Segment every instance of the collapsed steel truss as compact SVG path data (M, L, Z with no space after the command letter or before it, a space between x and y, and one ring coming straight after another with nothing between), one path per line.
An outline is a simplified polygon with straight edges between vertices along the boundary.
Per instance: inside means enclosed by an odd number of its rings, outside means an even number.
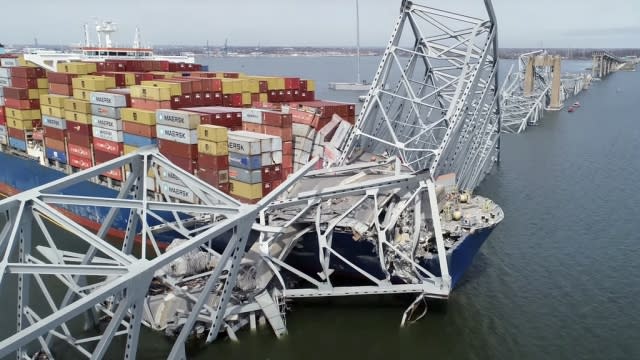
M525 74L527 66L533 57L538 56L546 56L546 52L540 50L520 55L518 62L518 69L514 72L514 66L512 65L500 91L500 99L502 114L502 131L509 133L520 133L524 131L528 125L537 125L543 115L549 101L552 74L551 67L547 66L533 66L533 90L529 93L525 93Z
M6 296L16 291L10 284L12 279L17 281L17 332L0 343L0 357L16 350L20 359L39 350L53 359L52 345L63 343L89 358L104 358L115 336L126 337L125 358L135 358L141 325L158 330L166 328L153 305L152 287L162 286L182 301L184 313L176 310L172 321L177 338L169 358L186 359L185 342L204 323L206 328L206 342L212 342L222 330L235 339L235 331L250 322L254 325L256 316L265 318L278 336L287 333L280 305L285 298L400 293L417 293L421 297L446 298L451 290L434 185L426 175L401 174L401 163L392 159L381 163L359 164L305 174L314 164L314 160L256 205L243 205L173 165L154 149L147 149L100 165L1 201L0 208L7 221L0 234L0 249L4 255L0 267L0 288ZM341 249L332 247L333 230L357 220L355 213L363 209L374 219L381 268L387 270L389 262L401 262L406 270L392 275L412 278L408 285L391 284L389 273L378 278L347 260ZM112 169L128 165L133 172L114 198L62 195L69 187ZM179 203L165 195L155 202L147 198L145 174L151 171L169 170L176 173L182 184L198 194L198 204ZM319 250L318 261L322 270L316 277L285 263L286 254L305 232L316 232ZM421 233L427 228L435 234L441 263L441 276L436 276L420 266L413 254ZM186 279L166 276L167 267L194 252L210 255L215 264L210 270ZM108 208L108 215L95 233L68 218L68 206ZM339 259L369 282L356 286L332 285L330 258ZM393 239L389 239L403 215L410 214L414 227L410 243L401 249ZM127 228L122 245L117 247L105 239L115 219L126 212ZM185 241L161 253L158 237L168 230ZM68 238L54 238L49 231L53 223L79 238L79 245ZM283 271L307 282L308 286L288 288ZM102 335L88 332L100 318L108 320ZM388 207L390 196L400 200L383 220L378 217ZM32 237L33 229L42 233L46 243L36 244ZM336 212L337 203L349 199L348 208ZM222 251L216 252L212 242L223 243ZM275 200L280 194L298 189L281 200ZM260 234L258 240L250 241L251 230ZM184 284L200 280L199 286L189 288ZM147 244L134 252L135 241ZM372 178L359 181L352 180L367 174ZM247 299L238 301L238 288ZM37 305L41 298L46 300L45 306ZM337 183L328 186L327 178ZM78 327L84 317L85 327Z
M416 172L427 170L435 176L451 172L458 173L458 185L462 188L472 190L479 184L498 157L500 126L497 73L497 27L491 1L485 1L489 21L427 7L404 1L390 40L374 78L355 127L340 160L344 164L369 157L373 154L397 155L407 167Z

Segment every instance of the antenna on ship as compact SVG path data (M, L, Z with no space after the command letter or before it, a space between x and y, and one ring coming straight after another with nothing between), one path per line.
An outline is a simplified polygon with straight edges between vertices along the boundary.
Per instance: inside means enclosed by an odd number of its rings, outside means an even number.
M91 46L90 39L89 31L89 27L88 23L85 23L83 27L84 31L84 43L85 47L89 47Z
M139 27L136 27L135 32L134 40L133 44L133 48L137 48L136 49L141 47L141 36L140 32Z
M104 42L105 42L104 46L107 48L111 48L113 44L112 42L111 35L112 33L116 32L117 28L116 29L116 24L111 21L103 21L102 25L96 25L96 30L98 34L99 42L99 47L102 47L101 42L101 36L99 35L104 35Z

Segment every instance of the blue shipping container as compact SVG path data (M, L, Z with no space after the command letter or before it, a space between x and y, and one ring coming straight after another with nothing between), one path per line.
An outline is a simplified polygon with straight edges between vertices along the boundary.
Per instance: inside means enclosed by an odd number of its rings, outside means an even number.
M9 138L9 143L10 147L26 152L27 150L26 142L23 140L18 139L10 137Z
M261 154L255 155L246 155L229 152L229 166L234 167L238 167L243 169L254 170L261 168Z
M66 153L58 151L53 149L47 148L46 151L46 156L48 159L60 161L58 162L62 163L67 164L67 158Z
M141 147L151 145L156 145L157 143L157 139L155 138L149 138L131 134L127 133L123 133L123 139L125 144L137 147Z

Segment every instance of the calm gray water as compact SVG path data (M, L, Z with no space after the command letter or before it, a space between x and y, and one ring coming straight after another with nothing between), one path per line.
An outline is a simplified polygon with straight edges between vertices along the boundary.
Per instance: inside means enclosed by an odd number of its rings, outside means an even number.
M403 329L398 327L407 301L383 301L376 299L349 301L326 301L310 304L294 304L286 320L290 335L278 341L268 327L262 328L255 334L243 330L238 344L223 340L190 356L195 359L388 359L423 358L478 359L640 359L640 281L636 278L640 270L640 217L636 208L640 200L637 183L640 178L640 118L636 107L640 104L640 72L612 74L577 97L583 106L574 113L547 113L540 126L529 128L525 134L503 136L502 162L476 191L500 203L507 217L490 236L446 307L432 311L418 323ZM352 81L355 65L352 58L240 58L210 60L212 70L242 71L253 74L298 75L318 80L318 94L321 98L355 102L359 93L340 93L327 90L328 81ZM137 358L150 359L165 357L171 344L161 336L146 332ZM377 66L378 58L362 58L363 74L372 74ZM571 63L578 71L585 63ZM13 316L9 310L9 320L2 323L13 324ZM505 61L501 74L509 69Z

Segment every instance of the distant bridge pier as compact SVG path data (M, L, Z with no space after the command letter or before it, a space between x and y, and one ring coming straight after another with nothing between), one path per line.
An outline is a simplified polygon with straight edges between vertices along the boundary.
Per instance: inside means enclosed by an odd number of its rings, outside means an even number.
M601 79L605 77L611 73L619 70L627 65L627 61L624 60L607 52L601 51L599 52L594 52L593 55L592 76L595 78Z

